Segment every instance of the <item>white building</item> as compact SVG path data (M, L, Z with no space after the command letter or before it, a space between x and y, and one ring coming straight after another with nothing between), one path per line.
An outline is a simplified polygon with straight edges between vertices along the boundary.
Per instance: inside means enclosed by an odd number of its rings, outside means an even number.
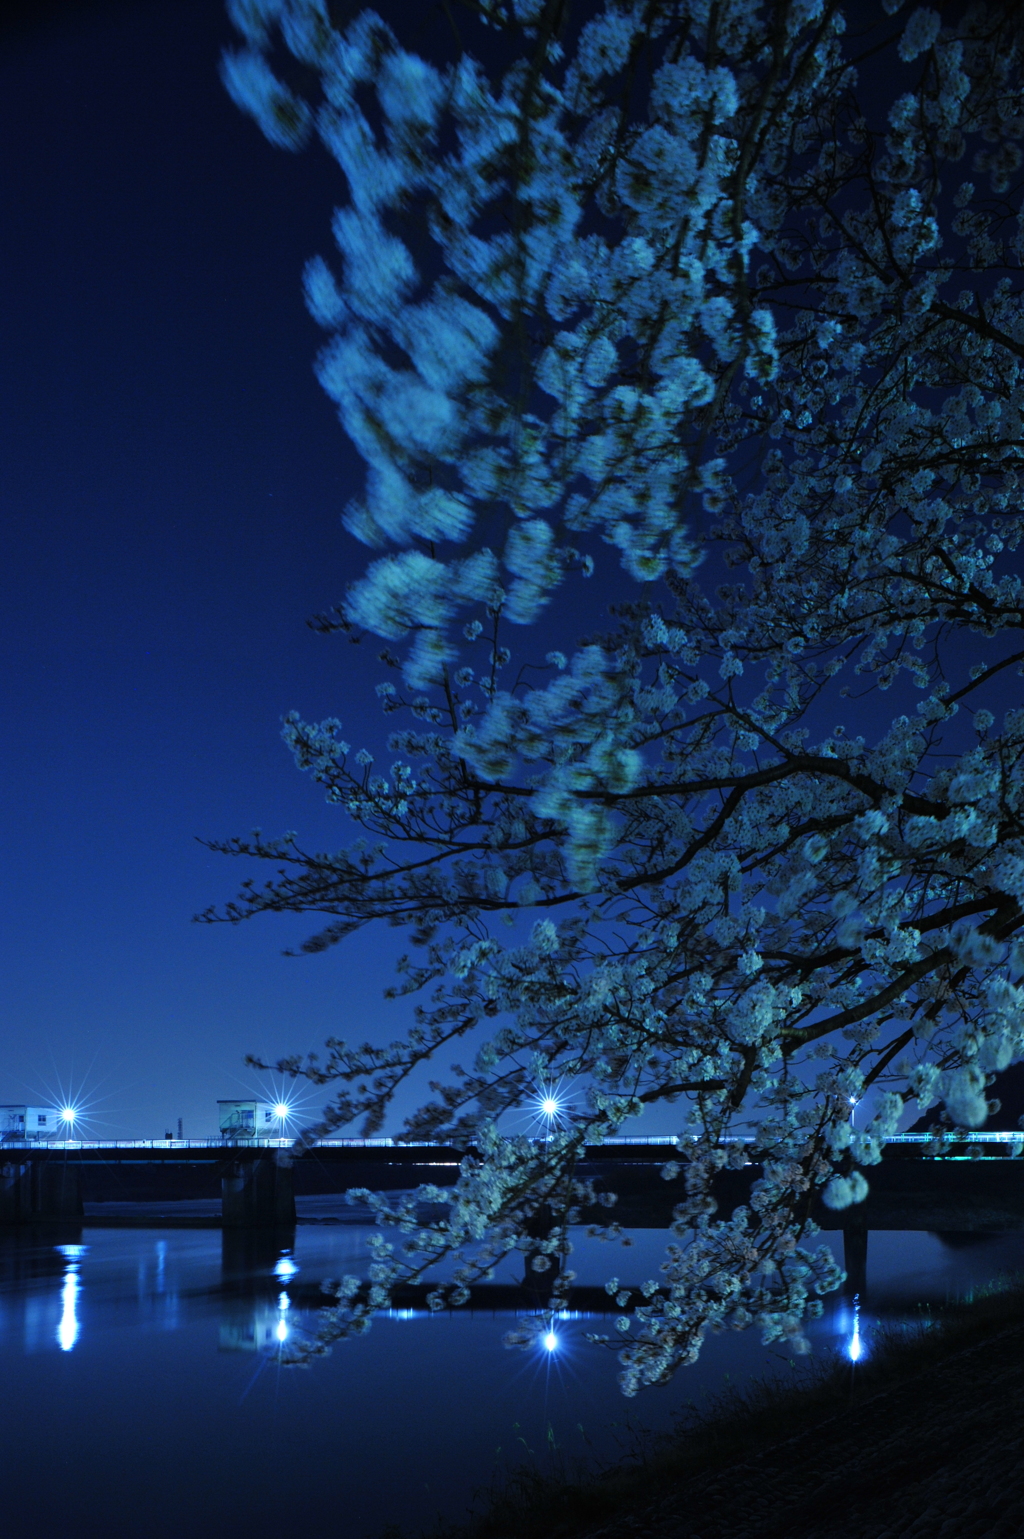
M268 1103L247 1099L243 1100L218 1100L220 1136L227 1138L281 1137L286 1135L285 1121L282 1117L280 1108Z
M35 1107L23 1105L1 1105L0 1110L0 1142L34 1141L71 1136L71 1130L58 1109L51 1107Z

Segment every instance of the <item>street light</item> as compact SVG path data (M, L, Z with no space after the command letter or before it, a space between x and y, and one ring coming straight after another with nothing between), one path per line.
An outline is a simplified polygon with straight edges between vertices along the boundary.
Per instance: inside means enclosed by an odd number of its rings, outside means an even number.
M280 1121L286 1121L291 1114L290 1106L286 1103L280 1102L273 1106L273 1113L276 1119Z

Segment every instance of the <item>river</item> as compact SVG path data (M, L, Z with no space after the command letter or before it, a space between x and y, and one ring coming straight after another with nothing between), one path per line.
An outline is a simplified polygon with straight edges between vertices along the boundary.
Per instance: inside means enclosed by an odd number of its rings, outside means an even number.
M292 1236L261 1239L212 1229L90 1227L70 1231L8 1230L0 1235L0 1435L4 1532L65 1531L114 1539L161 1539L254 1532L374 1539L391 1523L415 1535L437 1515L456 1520L504 1468L528 1458L546 1467L552 1439L565 1462L611 1459L629 1450L643 1429L667 1430L682 1407L767 1369L788 1372L788 1352L762 1348L754 1331L711 1337L699 1363L667 1386L626 1401L616 1387L614 1357L586 1340L588 1332L613 1331L613 1317L558 1319L545 1342L524 1353L501 1344L514 1316L484 1310L430 1316L406 1311L378 1317L365 1337L341 1344L307 1369L283 1367L281 1346L314 1324L318 1282L360 1268L368 1230L356 1223L300 1223ZM944 1239L925 1233L872 1233L868 1261L869 1288L856 1327L850 1302L834 1297L811 1335L815 1344L868 1353L878 1321L905 1319L1024 1265L1024 1234ZM661 1237L640 1230L625 1254L584 1240L573 1259L583 1283L656 1274Z

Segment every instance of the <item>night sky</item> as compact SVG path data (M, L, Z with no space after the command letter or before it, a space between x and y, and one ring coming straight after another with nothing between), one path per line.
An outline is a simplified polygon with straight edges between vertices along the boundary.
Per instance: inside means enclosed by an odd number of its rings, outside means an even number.
M30 7L2 34L2 432L4 727L0 1102L48 1103L69 1087L92 1103L94 1136L160 1136L182 1116L187 1135L214 1133L217 1099L255 1091L243 1053L308 1052L330 1034L377 1037L399 1031L410 1007L382 1002L399 936L357 940L322 957L287 959L280 952L316 925L274 916L240 928L190 924L192 913L233 896L242 868L203 849L194 837L296 828L309 845L336 846L349 836L279 743L280 717L292 707L310 718L339 714L353 743L379 743L374 651L312 634L305 618L337 601L364 554L341 529L340 512L361 481L359 465L311 371L320 333L303 308L300 280L305 259L329 248L329 218L342 178L321 151L294 156L272 148L228 100L217 75L219 49L233 36L219 0Z
M279 737L283 713L342 717L346 739L381 754L386 730L372 689L383 673L372 637L359 647L311 632L306 618L333 605L368 555L341 528L340 513L362 484L361 467L312 371L322 335L302 305L301 272L310 255L331 253L330 211L344 196L343 177L319 146L296 156L272 147L228 99L217 74L220 49L234 38L220 0L80 0L76 5L23 0L0 30L2 449L3 812L0 1101L48 1104L69 1091L92 1108L83 1130L98 1136L161 1136L182 1117L186 1135L213 1134L217 1099L256 1093L261 1081L242 1064L246 1051L273 1057L316 1050L329 1034L380 1041L402 1033L412 1005L381 998L406 939L398 931L364 932L319 957L287 958L281 952L318 928L314 918L268 915L242 927L192 925L192 914L232 898L245 871L196 840L295 829L304 847L338 848L355 832L295 768ZM570 650L621 582L608 565L586 596L563 589L532 643ZM870 731L905 705L896 692L853 708L848 725ZM430 14L417 6L415 45L431 52ZM1005 710L1005 677L974 702ZM675 1131L669 1109L643 1122L649 1132ZM964 637L959 654L966 674L976 643Z

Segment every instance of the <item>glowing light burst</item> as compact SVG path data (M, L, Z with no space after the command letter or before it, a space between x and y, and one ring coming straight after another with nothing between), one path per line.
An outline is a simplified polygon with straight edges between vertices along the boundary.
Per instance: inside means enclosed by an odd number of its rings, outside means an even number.
M265 1130L272 1137L293 1137L299 1132L303 1124L316 1120L312 1108L308 1103L310 1098L300 1098L288 1092L281 1086L275 1086L272 1092L271 1112L274 1119L274 1128Z
M320 1119L314 1103L316 1092L312 1090L303 1093L300 1085L283 1076L274 1074L267 1083L267 1079L254 1081L238 1078L237 1083L245 1089L246 1094L269 1106L273 1122L267 1126L261 1126L258 1131L261 1136L276 1138L293 1138L305 1127L316 1123Z
M566 1310L549 1314L546 1319L546 1328L538 1335L538 1343L549 1363L556 1353L563 1353L566 1344L557 1328L559 1322L565 1322L580 1318L579 1314Z
M528 1104L527 1113L542 1136L547 1137L554 1131L567 1127L570 1121L572 1109L572 1096L563 1087L563 1081L539 1086L535 1098Z
M68 1140L80 1139L88 1134L82 1123L88 1120L88 1116L78 1099L69 1094L64 1096L62 1090L51 1104L56 1117L56 1136L61 1139Z
M52 1111L55 1125L50 1136L60 1140L78 1140L110 1136L103 1128L107 1120L99 1111L101 1104L110 1099L110 1095L101 1095L88 1087L92 1065L84 1077L77 1076L73 1069L68 1075L61 1074L54 1064L49 1082L43 1081L44 1088L32 1096L40 1105Z
M61 1094L54 1109L56 1113L59 1137L65 1140L81 1139L90 1136L85 1124L90 1120L88 1113L78 1099L69 1095L65 1097ZM94 1130L91 1136L96 1136Z

